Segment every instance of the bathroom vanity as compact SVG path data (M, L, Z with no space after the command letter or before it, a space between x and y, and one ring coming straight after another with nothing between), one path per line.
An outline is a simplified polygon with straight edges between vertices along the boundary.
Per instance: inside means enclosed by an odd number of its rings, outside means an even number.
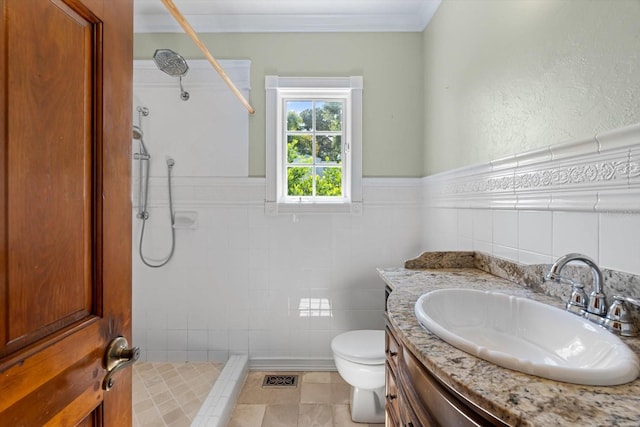
M446 253L426 253L406 263L404 268L379 269L379 273L387 287L386 324L386 426L429 426L433 425L480 426L573 426L577 425L618 426L640 426L640 380L617 386L586 386L549 380L500 367L459 350L443 341L420 325L414 314L415 303L422 294L439 288L460 288L496 291L530 299L561 308L570 290L555 283L544 283L542 278L549 266L525 266L473 252L450 252ZM610 295L624 293L626 289L640 289L640 277L606 272L605 288L611 286ZM636 354L640 354L640 339L636 337L622 339Z
M398 427L403 426L437 426L444 425L467 426L508 426L498 418L467 400L434 376L433 372L426 368L410 350L400 342L399 338L391 327L390 322L387 322L385 340L385 352L387 357L386 374L386 395L387 409L385 422L386 426Z

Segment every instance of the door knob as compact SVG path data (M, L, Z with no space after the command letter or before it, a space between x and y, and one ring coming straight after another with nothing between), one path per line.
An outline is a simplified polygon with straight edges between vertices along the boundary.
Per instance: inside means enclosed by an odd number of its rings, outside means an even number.
M107 370L107 374L104 379L102 384L102 388L107 391L111 389L114 384L113 375L118 371L133 364L139 359L140 351L138 347L128 348L128 342L125 337L120 336L112 340L107 347L103 360L105 369Z

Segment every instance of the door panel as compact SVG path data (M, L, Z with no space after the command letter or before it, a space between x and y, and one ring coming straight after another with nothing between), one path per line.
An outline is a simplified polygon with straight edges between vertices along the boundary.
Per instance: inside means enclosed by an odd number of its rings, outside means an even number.
M92 259L94 254L91 230L97 224L92 224L93 182L90 172L93 168L92 105L97 89L92 81L94 52L93 41L98 24L87 21L68 7L57 2L14 1L8 11L8 55L9 61L8 90L9 118L7 158L9 169L6 186L8 242L7 279L8 310L6 318L8 335L4 344L14 350L91 314L95 294L92 293ZM32 19L43 24L34 32L34 25L20 19Z
M13 366L3 373L6 378L3 384L3 393L13 398L0 401L0 425L14 426L18 425L33 426L46 425L52 413L64 412L58 416L67 417L69 413L80 412L81 416L77 416L74 423L64 423L59 425L74 425L101 402L103 393L100 386L104 371L101 365L101 359L99 322L95 321L89 326L80 328L78 332L72 333L57 343ZM67 349L74 349L74 355L67 354Z
M115 385L109 393L102 390L102 381L106 373L101 359L110 340L120 335L130 338L131 283L130 162L131 148L132 0L0 0L0 185L0 397L0 426L42 426L47 425L120 426L131 425L131 374L128 368L115 375Z

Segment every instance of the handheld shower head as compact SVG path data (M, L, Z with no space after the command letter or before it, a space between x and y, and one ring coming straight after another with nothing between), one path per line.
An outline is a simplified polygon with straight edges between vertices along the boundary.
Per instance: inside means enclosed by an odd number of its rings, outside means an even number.
M139 147L140 152L133 155L136 160L149 160L150 158L149 152L147 150L143 140L143 132L139 126L135 125L134 124L132 132L133 139L139 141Z
M159 70L173 77L179 77L180 88L181 92L180 96L183 101L188 100L190 95L187 91L185 91L182 85L182 77L186 75L189 68L187 62L181 55L170 49L157 49L152 57Z

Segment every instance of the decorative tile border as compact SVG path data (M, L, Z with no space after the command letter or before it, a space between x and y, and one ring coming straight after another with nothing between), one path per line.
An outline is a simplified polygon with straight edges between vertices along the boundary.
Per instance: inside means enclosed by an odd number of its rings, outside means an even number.
M424 178L424 194L426 206L453 208L493 208L625 212L640 212L640 123L585 139L547 147L501 159L488 163L450 171Z

